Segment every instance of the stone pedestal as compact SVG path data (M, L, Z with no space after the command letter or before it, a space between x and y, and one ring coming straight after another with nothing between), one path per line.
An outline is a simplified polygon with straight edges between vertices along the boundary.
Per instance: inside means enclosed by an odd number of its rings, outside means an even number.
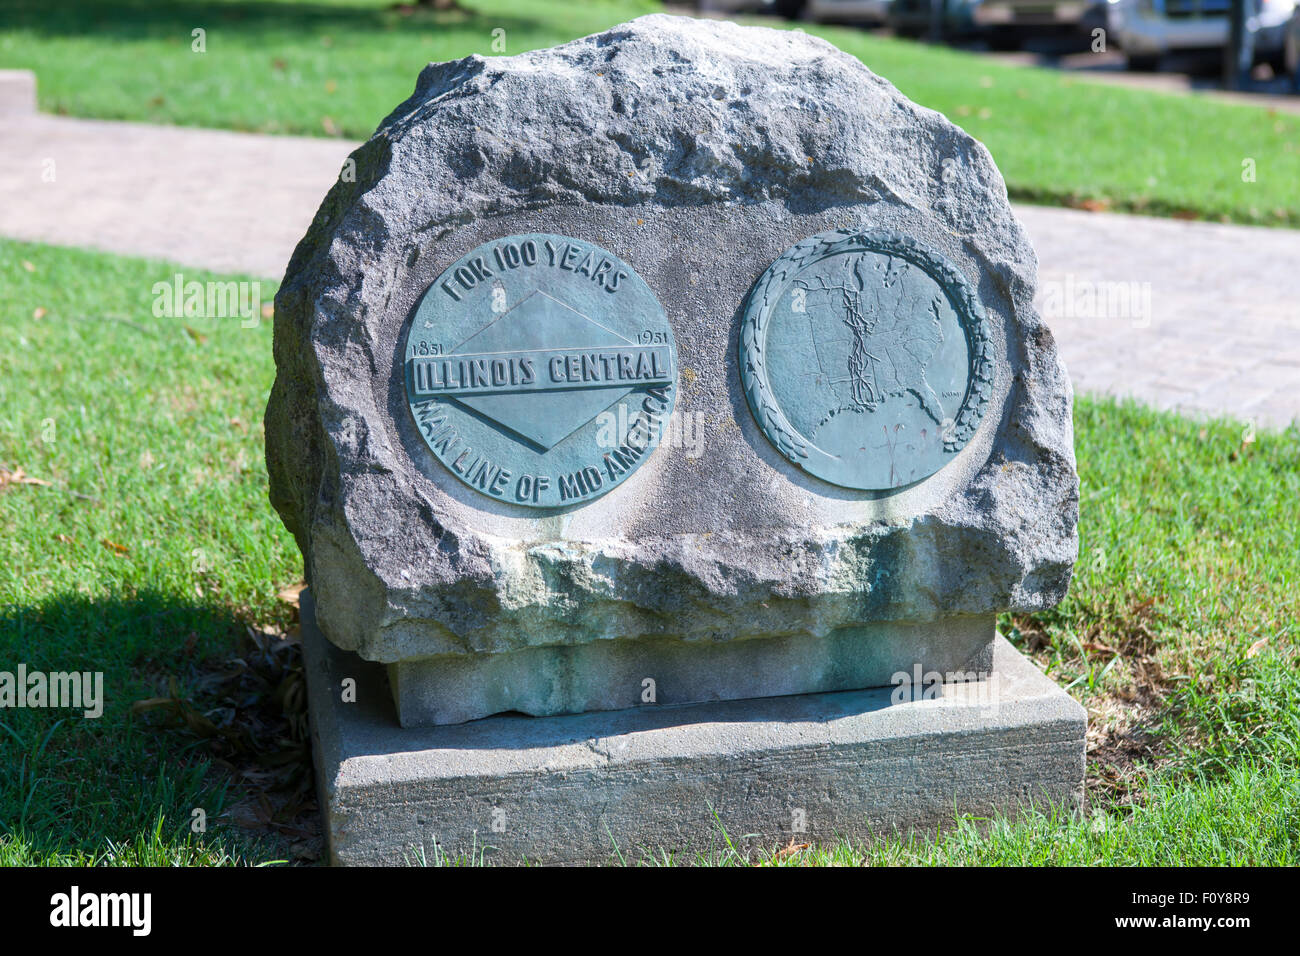
M992 671L981 681L927 687L913 695L895 688L697 704L663 705L559 717L499 716L456 725L401 729L397 724L384 668L334 647L316 629L311 595L303 592L302 618L319 795L333 864L355 865L418 863L480 852L487 863L604 863L670 854L679 862L725 848L723 831L741 851L774 848L790 841L864 840L899 831L936 829L959 814L1013 813L1031 804L1080 805L1084 786L1084 709L1001 638L993 646ZM356 702L343 703L340 688L346 679L355 679Z

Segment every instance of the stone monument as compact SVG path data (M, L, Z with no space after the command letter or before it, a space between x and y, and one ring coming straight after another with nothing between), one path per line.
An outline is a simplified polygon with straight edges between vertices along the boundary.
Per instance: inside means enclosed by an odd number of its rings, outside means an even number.
M335 863L400 862L489 846L489 859L596 863L619 853L709 850L723 827L760 845L933 826L960 811L984 813L1081 799L1085 713L994 633L997 613L1046 609L1064 597L1078 546L1070 387L1050 333L1032 307L1036 260L986 149L826 42L804 34L655 15L546 51L434 64L350 162L294 254L275 304L276 379L265 420L272 501L303 551L310 592L302 608L320 795Z

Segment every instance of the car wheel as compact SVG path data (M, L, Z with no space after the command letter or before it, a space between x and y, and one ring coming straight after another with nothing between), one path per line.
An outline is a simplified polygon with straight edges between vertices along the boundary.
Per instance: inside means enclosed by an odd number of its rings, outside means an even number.
M1159 70L1161 63L1161 55L1138 55L1130 54L1126 56L1126 68L1131 71L1138 72L1153 72Z

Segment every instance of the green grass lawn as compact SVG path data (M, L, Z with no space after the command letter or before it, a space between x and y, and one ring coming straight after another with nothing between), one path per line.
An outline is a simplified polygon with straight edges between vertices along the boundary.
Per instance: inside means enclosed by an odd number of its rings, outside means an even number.
M310 858L311 795L305 755L301 676L294 666L293 611L276 593L301 579L301 559L267 502L261 417L273 373L269 321L154 317L152 289L179 271L168 264L0 240L0 670L102 670L107 707L99 720L57 710L0 710L0 863L258 862ZM1080 400L1075 419L1081 478L1081 558L1069 598L1048 615L1003 619L1003 630L1090 710L1089 815L1075 821L1044 815L1018 823L959 820L938 840L813 848L771 862L1300 863L1300 676L1295 657L1300 617L1300 432L1247 433L1233 422L1199 423L1133 406ZM192 831L194 809L206 811L207 832ZM723 845L711 862L739 862Z
M159 714L131 716L132 702L167 694L173 678L180 696L195 694L201 663L234 656L249 624L273 630L288 623L275 587L298 580L302 562L267 501L260 412L272 379L269 323L242 329L239 320L159 319L152 314L152 283L170 280L177 269L127 259L0 242L0 466L52 484L11 484L0 493L0 670L103 670L106 712L95 721L67 711L0 710L0 861L79 859L86 853L124 862L166 859L210 863L250 848L238 826L216 841L187 840L192 811L202 807L214 822L232 807L223 774L203 738L155 732Z
M463 0L461 11L400 11L388 0L8 0L0 8L0 67L24 67L37 71L42 109L75 115L314 135L368 136L387 113L411 92L418 69L426 62L494 52L494 38L511 54L568 40L658 8L643 0L552 3L541 0ZM1016 199L1278 225L1300 226L1300 116L1192 97L1091 84L1052 71L1001 66L982 56L872 36L859 31L804 25L853 53L915 100L945 114L989 146ZM193 30L205 29L205 53L191 52ZM1253 161L1253 181L1243 181L1243 163Z

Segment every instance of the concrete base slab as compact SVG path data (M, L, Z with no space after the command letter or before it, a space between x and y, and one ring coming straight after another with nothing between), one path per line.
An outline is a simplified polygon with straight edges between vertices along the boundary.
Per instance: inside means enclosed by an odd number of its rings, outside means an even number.
M35 74L28 70L0 69L0 115L29 114L36 112L37 103Z
M553 717L499 716L463 724L416 729L399 727L384 669L329 645L315 626L310 594L302 595L302 629L320 800L333 864L404 864L479 852L487 862L600 863L672 854L678 861L724 848L724 832L740 851L784 844L932 829L961 813L1011 813L1032 803L1080 806L1083 788L1085 711L1002 639L996 642L992 672L984 681L930 685L883 689L632 709Z

